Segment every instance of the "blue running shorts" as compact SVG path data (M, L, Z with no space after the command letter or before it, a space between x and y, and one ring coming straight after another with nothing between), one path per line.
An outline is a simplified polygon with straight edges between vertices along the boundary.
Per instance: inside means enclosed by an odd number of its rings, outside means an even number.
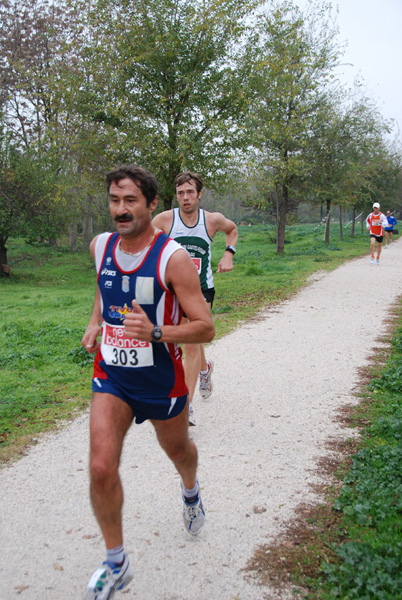
M92 381L92 388L93 392L102 393L107 393L116 396L128 404L134 413L136 424L140 424L148 419L163 420L168 420L180 414L186 406L187 398L187 394L183 396L175 398L151 398L144 400L128 395L124 389L117 382L95 377Z

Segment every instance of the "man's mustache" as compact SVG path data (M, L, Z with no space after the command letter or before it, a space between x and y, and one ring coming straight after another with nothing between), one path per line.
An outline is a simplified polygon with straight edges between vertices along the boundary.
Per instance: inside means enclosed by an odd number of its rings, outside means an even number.
M119 215L114 217L114 220L117 222L129 222L133 220L133 217L129 214L125 214L127 215Z

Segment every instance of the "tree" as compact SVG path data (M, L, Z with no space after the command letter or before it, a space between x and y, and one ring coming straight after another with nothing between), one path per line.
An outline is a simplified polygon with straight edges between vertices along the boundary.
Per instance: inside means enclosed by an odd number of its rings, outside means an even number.
M351 124L348 118L343 113L342 103L344 99L341 92L328 97L315 116L313 131L308 150L311 169L309 180L310 193L315 202L326 205L325 244L329 243L332 203L337 201L340 206L345 206L345 190L342 190L342 184L347 179L350 184L354 179L352 148L351 142L352 134Z
M0 80L2 93L0 97L4 112L4 126L11 137L13 150L19 161L26 159L29 173L36 172L35 178L46 182L46 209L39 228L48 238L67 230L80 228L90 234L90 224L98 211L98 201L88 200L99 196L99 181L111 162L109 148L115 146L117 141L114 132L93 120L83 118L80 104L82 87L81 80L86 77L85 58L80 51L77 39L81 34L82 26L71 9L61 2L55 4L49 0L0 0L0 15L2 19L2 36L0 40ZM47 221L54 222L55 229L45 226ZM31 195L25 193L21 195L27 202ZM35 212L27 211L26 215L34 218ZM102 188L102 201L106 194Z
M267 188L273 190L277 215L277 253L284 252L286 217L298 195L298 189L308 176L310 169L307 150L310 143L315 116L325 101L324 89L331 76L331 72L337 63L337 48L334 42L336 31L331 22L331 5L324 2L316 6L314 10L303 15L291 2L275 2L269 11L260 17L255 33L248 44L248 57L250 68L250 85L254 95L249 114L249 128L252 133L252 144L256 151L256 162L260 165L258 173L268 178Z
M0 119L0 265L8 265L7 248L7 241L12 234L34 240L41 236L54 239L63 228L63 211L55 212L52 208L56 186L52 178L52 172L46 171L43 166L39 167L37 161L31 157L28 151L22 152L15 143L11 134Z
M344 94L331 97L328 102L326 109L318 114L314 129L314 135L310 146L312 170L311 175L311 186L318 201L326 203L328 217L333 203L337 203L341 210L344 206L352 208L354 213L357 207L363 208L372 203L382 195L381 185L374 186L375 179L380 180L385 184L386 174L392 178L391 173L387 167L387 161L391 161L384 140L385 134L388 130L387 124L379 113L374 102L365 97L348 97ZM330 219L327 217L325 243L329 243Z
M120 143L115 153L116 162L130 161L144 164L158 177L165 210L170 208L174 197L173 181L177 173L184 169L199 170L208 182L217 181L222 175L236 148L239 130L246 101L242 84L242 74L238 68L242 47L242 37L246 31L246 19L260 1L256 0L136 0L132 2L95 0L90 4L75 0L74 4L77 14L86 14L84 53L88 71L81 103L84 114L118 132Z

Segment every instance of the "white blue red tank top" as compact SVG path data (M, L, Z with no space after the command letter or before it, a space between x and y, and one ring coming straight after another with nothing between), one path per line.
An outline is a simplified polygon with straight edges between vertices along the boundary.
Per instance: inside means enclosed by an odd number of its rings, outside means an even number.
M109 376L118 381L128 394L139 399L180 397L186 394L188 390L185 382L180 344L139 341L126 337L123 325L124 315L132 311L132 300L136 299L154 325L176 325L180 322L182 314L177 298L165 284L165 268L170 257L180 246L160 231L154 239L151 245L139 259L122 253L119 247L120 237L118 233L100 235L95 250L95 257L98 274L98 283L101 295L102 325L102 342L94 362L94 378L105 379Z

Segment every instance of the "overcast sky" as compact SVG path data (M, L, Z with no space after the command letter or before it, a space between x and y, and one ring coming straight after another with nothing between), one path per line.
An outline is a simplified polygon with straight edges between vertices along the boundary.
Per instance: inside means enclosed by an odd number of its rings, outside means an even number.
M347 42L343 59L343 63L351 63L351 66L342 66L340 79L351 88L355 76L363 77L367 95L375 100L382 115L387 119L394 119L402 133L402 0L332 0L333 7L338 6L339 10L337 18L339 29L338 43ZM305 0L294 0L302 9L305 5Z

